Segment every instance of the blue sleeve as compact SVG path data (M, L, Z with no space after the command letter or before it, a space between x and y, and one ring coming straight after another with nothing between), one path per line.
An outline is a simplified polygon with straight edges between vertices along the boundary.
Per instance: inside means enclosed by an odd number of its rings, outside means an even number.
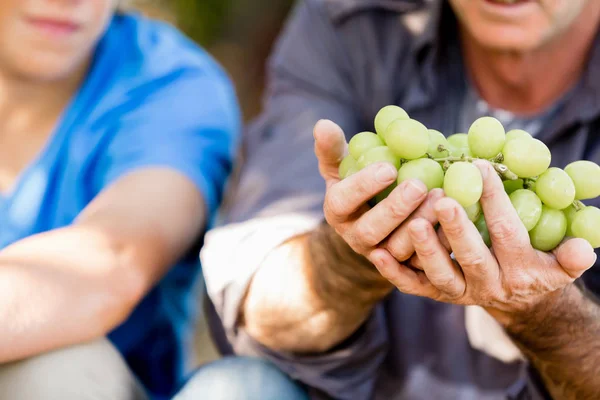
M227 77L219 69L215 72L190 68L172 73L129 91L127 101L116 108L112 117L110 139L102 153L96 168L95 185L98 192L119 178L137 169L145 167L166 167L177 171L191 180L204 196L210 219L215 213L221 200L225 184L231 172L238 144L241 120L234 91Z

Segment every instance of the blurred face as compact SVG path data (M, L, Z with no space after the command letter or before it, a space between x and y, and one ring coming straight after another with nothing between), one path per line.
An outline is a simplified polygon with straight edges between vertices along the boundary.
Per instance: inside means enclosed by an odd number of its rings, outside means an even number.
M118 0L0 0L0 68L28 79L49 81L63 79L86 63L95 45L104 32L108 22L113 14Z
M526 52L535 50L540 48L567 30L583 10L584 6L590 2L600 0L449 0L461 24L481 46L501 51L511 51Z

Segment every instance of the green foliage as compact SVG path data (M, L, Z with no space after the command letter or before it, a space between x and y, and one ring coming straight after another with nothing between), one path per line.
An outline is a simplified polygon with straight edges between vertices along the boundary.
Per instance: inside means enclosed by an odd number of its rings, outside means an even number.
M201 44L207 46L218 40L226 24L228 13L237 0L171 0L170 6L175 14L179 28L196 41Z

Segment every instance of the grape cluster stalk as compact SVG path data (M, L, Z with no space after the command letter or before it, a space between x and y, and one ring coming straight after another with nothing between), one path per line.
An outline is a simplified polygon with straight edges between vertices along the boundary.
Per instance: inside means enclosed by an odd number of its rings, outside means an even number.
M492 246L480 200L483 190L483 181L480 171L472 162L479 159L488 160L502 179L505 190L521 221L529 233L532 246L540 251L552 251L567 237L583 238L595 248L600 248L600 209L586 205L583 201L600 197L600 166L590 161L582 160L572 162L563 169L551 166L551 153L546 145L523 130L517 129L506 132L502 124L494 117L482 117L473 122L467 133L456 133L447 137L441 132L428 128L420 122L410 118L407 112L398 106L391 105L381 108L374 121L375 132L365 131L354 135L348 145L349 153L339 165L340 179L345 179L371 164L381 162L391 163L398 171L398 181L374 198L375 204L385 199L398 184L410 179L418 179L430 190L442 188L447 196L454 199L462 206L488 246Z

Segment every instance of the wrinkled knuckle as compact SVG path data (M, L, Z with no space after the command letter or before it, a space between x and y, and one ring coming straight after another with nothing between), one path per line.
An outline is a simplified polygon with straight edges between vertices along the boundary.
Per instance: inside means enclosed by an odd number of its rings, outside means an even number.
M486 259L484 255L479 252L472 252L465 255L461 263L466 265L473 269L482 270L486 267Z
M465 231L463 225L459 223L452 223L448 225L443 227L444 231L446 237L452 237L459 238L464 236Z
M360 197L368 197L374 195L376 191L374 187L374 183L372 182L375 182L374 178L372 179L368 179L364 178L366 179L359 179L356 186L355 190L362 196Z
M387 208L388 206L390 213L394 218L401 219L405 219L409 215L412 210L409 210L406 204L401 201L395 201L391 198L388 198Z
M437 251L435 247L429 245L429 243L425 243L425 244L418 247L417 251L421 258L426 259L430 259L436 256L437 255Z
M455 300L463 295L463 289L462 291L457 278L451 274L447 274L435 278L435 282L431 282L447 295L450 299Z
M376 229L373 224L364 223L357 226L356 233L357 238L364 246L369 247L374 247L381 241L377 233Z
M456 284L456 277L451 274L442 274L444 275L437 276L433 278L435 285L444 290L454 288Z
M386 243L386 248L398 261L402 262L407 260L413 256L414 250L413 246L403 237L393 237Z
M484 286L478 290L477 297L478 303L485 307L492 307L497 304L507 304L511 302L507 298L506 294L499 294L496 290L486 286Z
M489 231L495 241L500 242L505 242L510 240L516 236L517 227L512 224L506 219L500 219L495 221L488 225Z
M485 190L482 192L481 199L483 202L490 201L496 199L500 192L496 190L492 189L493 190Z
M340 196L329 194L325 200L324 206L324 210L326 217L328 221L332 219L335 220L341 220L347 217L344 205L344 199Z
M529 273L522 269L516 269L509 274L509 278L507 283L513 292L514 291L528 290L536 285L536 281Z
M402 281L398 282L394 282L394 286L401 292L405 294L412 295L417 293L417 292L414 287L413 288L410 284L404 283Z

